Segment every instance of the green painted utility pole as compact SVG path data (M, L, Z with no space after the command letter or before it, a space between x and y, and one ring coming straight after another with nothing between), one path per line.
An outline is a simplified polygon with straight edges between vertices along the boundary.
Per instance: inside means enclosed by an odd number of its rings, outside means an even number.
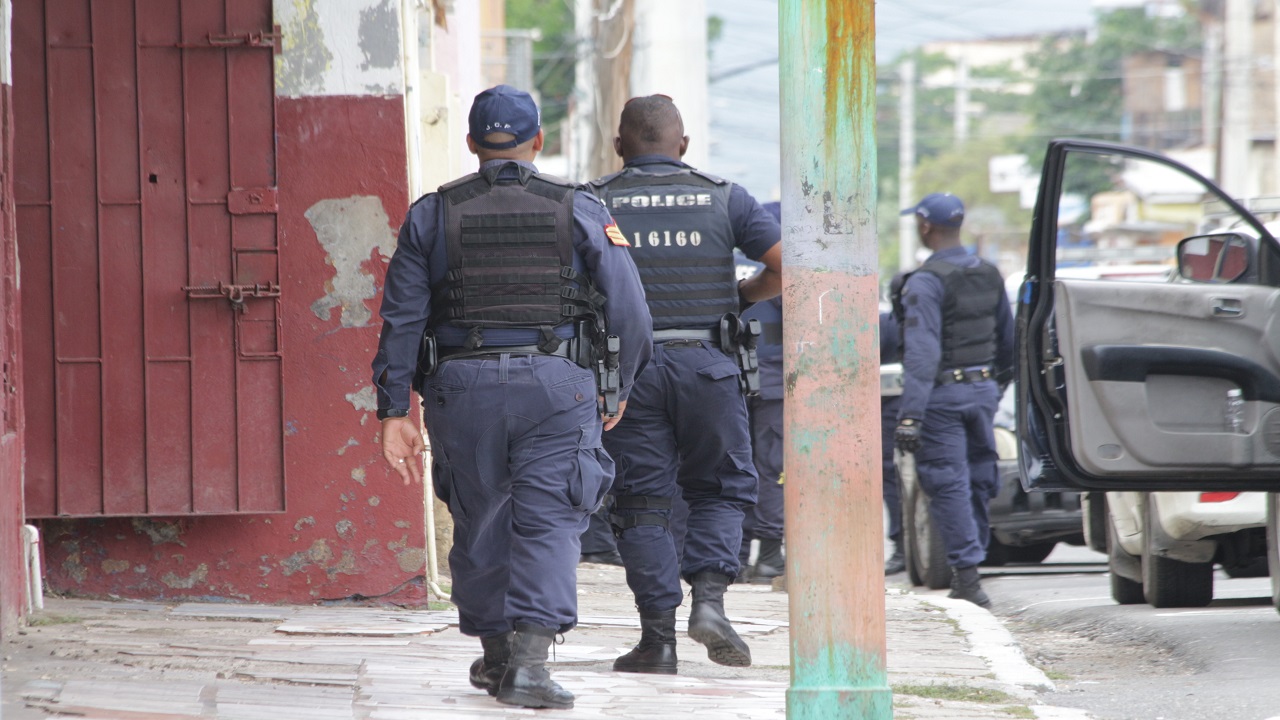
M878 262L875 215L875 81L873 0L780 0L780 49L786 445L785 492L791 646L791 686L786 697L788 720L889 720L893 712L886 668L879 405Z

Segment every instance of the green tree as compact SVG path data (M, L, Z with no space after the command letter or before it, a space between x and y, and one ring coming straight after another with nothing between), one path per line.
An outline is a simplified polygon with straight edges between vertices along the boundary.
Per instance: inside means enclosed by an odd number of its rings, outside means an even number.
M576 40L573 14L570 5L562 0L505 0L506 26L512 29L537 29L541 31L541 39L534 44L533 67L534 83L541 100L542 122L546 134L547 152L553 154L561 152L562 133L561 126L568 113L569 101L573 91L576 60Z
M1123 127L1123 63L1126 57L1140 52L1161 51L1177 55L1198 56L1201 51L1199 25L1194 15L1188 13L1178 17L1149 16L1143 8L1121 8L1097 14L1097 32L1091 37L1081 34L1046 38L1039 52L1028 61L1035 75L1035 87L1026 104L1026 110L1032 117L1033 135L1023 144L1036 167L1042 161L1045 141L1054 137L1073 137L1120 141Z

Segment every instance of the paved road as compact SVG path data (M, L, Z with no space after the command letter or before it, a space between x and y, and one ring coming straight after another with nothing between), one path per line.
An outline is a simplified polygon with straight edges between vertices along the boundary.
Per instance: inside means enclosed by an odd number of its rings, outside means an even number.
M1082 548L1060 546L1042 567L1029 566L985 569L985 584L996 605L992 608L1023 643L1028 655L1054 678L1059 689L1042 697L1049 704L1085 709L1098 720L1202 720L1210 717L1237 720L1280 719L1280 616L1271 604L1268 578L1232 579L1220 571L1215 574L1215 601L1206 608L1156 609L1146 605L1119 606L1111 600L1104 556Z

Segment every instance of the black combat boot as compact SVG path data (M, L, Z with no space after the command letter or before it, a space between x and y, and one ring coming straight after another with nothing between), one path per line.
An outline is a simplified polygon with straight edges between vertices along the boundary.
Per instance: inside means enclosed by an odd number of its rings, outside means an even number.
M614 671L625 672L659 674L677 674L676 636L675 632L676 616L675 608L668 611L640 611L640 617L642 634L639 644L629 652L617 658L613 665Z
M511 651L505 672L498 686L496 698L501 703L532 708L573 708L575 696L552 680L545 665L549 648L556 634L556 630L517 622L511 642Z
M753 571L753 582L764 584L770 584L773 578L781 576L785 573L785 560L782 549L782 539L761 539L759 553Z
M707 647L708 659L722 665L742 667L751 665L750 649L732 627L724 612L723 596L731 579L727 576L712 572L702 572L690 578L693 594L693 599L688 628L689 637Z
M953 568L953 574L951 584L950 598L966 600L987 609L990 605L990 599L981 587L979 571L977 565L961 568Z
M906 570L905 558L901 544L898 542L893 542L893 550L890 556L886 558L884 571L886 576L902 572Z
M473 663L470 670L470 681L474 688L486 690L490 696L496 695L499 684L507 667L508 660L511 653L511 643L512 633L508 632L500 635L481 638L484 656Z

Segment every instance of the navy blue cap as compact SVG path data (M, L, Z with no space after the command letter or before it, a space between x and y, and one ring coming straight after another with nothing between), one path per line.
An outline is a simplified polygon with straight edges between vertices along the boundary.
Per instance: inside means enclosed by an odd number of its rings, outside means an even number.
M502 84L484 91L476 96L469 114L469 135L478 146L495 150L513 148L535 137L540 129L540 113L536 103L529 94L508 85ZM493 133L508 133L515 136L513 140L499 143L485 142L484 137Z
M926 196L916 205L902 210L900 214L904 216L914 214L919 216L931 223L942 226L957 228L963 224L965 210L962 201L951 193L933 193Z

